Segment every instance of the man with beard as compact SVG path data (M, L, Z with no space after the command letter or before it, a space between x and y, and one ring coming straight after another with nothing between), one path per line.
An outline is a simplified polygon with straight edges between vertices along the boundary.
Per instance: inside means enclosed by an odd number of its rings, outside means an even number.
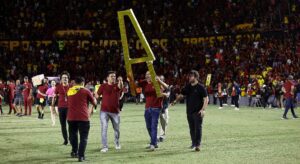
M189 126L190 131L190 135L192 142L191 149L196 151L200 151L201 142L202 136L202 124L205 112L205 110L208 104L208 95L204 85L200 84L199 79L199 74L197 71L193 70L189 73L189 82L183 89L181 93L172 104L175 104L181 99L185 96L187 100L186 102L186 106L187 118Z

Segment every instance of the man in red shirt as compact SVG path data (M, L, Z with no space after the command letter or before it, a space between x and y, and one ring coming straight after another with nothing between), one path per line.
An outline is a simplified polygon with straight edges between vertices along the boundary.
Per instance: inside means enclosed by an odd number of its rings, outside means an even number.
M9 111L8 115L9 113L10 115L13 109L15 115L16 111L16 110L13 104L14 100L15 92L15 85L13 81L7 81L8 95Z
M46 92L48 88L47 79L43 79L42 85L39 86L37 92L37 103L38 101L37 107L38 115L38 119L43 119L44 117L44 108L46 105Z
M25 88L23 91L24 104L25 108L25 116L27 115L27 109L29 109L29 113L28 114L31 115L32 107L32 99L33 101L32 92L32 84L28 81L28 77L26 75L24 78L24 83L23 85Z
M145 75L146 79L140 82L138 86L141 86L145 96L146 100L144 118L145 116L146 127L151 140L150 145L148 148L152 151L154 151L156 147L157 148L158 148L157 141L157 133L158 121L161 111L162 107L163 97L157 97L156 92L151 80L151 75L149 71L147 71ZM167 89L169 86L165 83L158 77L155 78L163 89ZM164 97L168 97L167 93L161 93Z
M294 106L294 100L295 84L293 78L293 76L291 75L289 75L288 78L284 84L282 88L283 94L284 92L285 104L285 109L282 119L288 119L287 116L288 111L290 108L293 116L293 118L298 118L296 114L295 115Z
M93 107L95 108L96 106L96 100L92 95L92 94L88 89L84 88L84 78L82 77L78 77L76 78L75 79L75 85L69 89L67 93L68 99L68 110L67 117L69 128L70 142L72 146L72 148L71 157L75 158L78 157L78 162L83 162L85 159L85 149L86 149L89 132L90 126L90 122L89 118L93 111ZM79 148L78 147L78 131L80 135L80 139ZM90 109L88 109L88 103L92 103L93 106L92 105Z
M101 96L102 94L102 99L100 117L101 122L102 144L103 146L101 150L104 153L108 151L107 136L108 121L111 120L114 129L115 135L115 147L117 150L121 149L120 142L119 143L120 133L119 127L120 123L120 115L119 102L120 94L123 88L123 81L121 77L118 78L118 83L116 83L116 72L112 71L109 71L108 74L107 79L107 83L101 85L97 92L96 96L97 98Z
M5 84L4 84L2 79L0 79L0 90L3 90L5 88Z
M64 140L63 145L67 145L68 143L68 138L67 127L66 127L68 107L67 94L69 87L69 81L70 75L68 72L64 71L61 75L60 78L61 80L60 84L57 85L55 89L55 96L52 100L52 108L54 108L57 97L58 97L58 106L59 118L61 126L61 129L63 137Z

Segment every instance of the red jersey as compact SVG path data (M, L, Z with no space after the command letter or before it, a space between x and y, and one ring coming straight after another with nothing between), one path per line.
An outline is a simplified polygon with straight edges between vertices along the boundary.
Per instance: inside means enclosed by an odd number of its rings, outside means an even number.
M157 97L155 89L152 83L149 83L145 81L141 82L140 81L140 85L143 89L146 100L145 108L147 109L148 108L162 108L162 102L163 98L161 97Z
M236 96L237 94L236 95L236 90L234 86L232 88L232 93L231 94L232 96Z
M0 90L3 90L5 88L5 84L0 84Z
M102 84L98 90L97 93L99 96L102 95L101 111L113 113L119 113L119 101L121 90L118 86L117 84L110 85L106 83L107 84Z
M285 82L283 86L286 92L284 93L284 97L287 98L293 98L294 94L292 91L292 88L294 88L294 85L291 81L287 80L289 81Z
M95 104L94 103L94 99L91 92L87 89L85 88L81 88L76 94L68 96L68 107L67 120L70 121L89 121L89 115L88 104L89 102L93 104L93 105L97 105Z
M61 85L63 84L58 84L55 89L55 94L58 95L58 108L66 108L68 107L67 98L67 93L69 89L69 85L65 86Z
M23 91L23 96L26 98L24 98L25 100L28 96L29 98L30 91L32 88L32 84L28 82L24 83L23 85L25 89Z
M9 93L8 91L9 95L9 98L12 99L14 98L15 92L15 84L12 83L8 85L8 87Z
M49 85L46 84L42 85L38 87L38 91L44 94L46 94L47 88L48 90L48 86ZM46 97L38 93L37 96L38 99L43 98L44 98Z

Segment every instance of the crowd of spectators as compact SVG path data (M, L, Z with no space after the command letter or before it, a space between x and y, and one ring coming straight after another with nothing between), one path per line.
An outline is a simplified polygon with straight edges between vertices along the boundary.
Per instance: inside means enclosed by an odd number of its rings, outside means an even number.
M52 0L41 1L37 0L20 0L16 2L4 0L2 6L1 23L3 27L4 39L18 40L23 39L33 40L38 39L48 39L53 40L52 44L45 46L38 46L32 41L27 52L17 48L12 52L1 46L0 53L0 72L3 79L16 79L26 75L31 76L43 73L47 76L56 76L65 69L73 75L83 75L90 81L103 80L105 73L109 70L115 70L122 75L126 76L121 45L114 45L106 47L92 46L81 49L77 42L65 44L63 49L60 49L54 33L58 30L78 29L83 30L91 30L92 34L88 36L75 36L79 39L120 38L117 16L117 11L129 8L133 9L147 38L169 38L168 46L163 48L155 44L150 44L157 59L154 63L157 73L165 75L168 83L175 85L181 85L186 81L185 75L192 68L198 70L201 76L201 80L205 82L206 74L212 73L212 86L221 81L229 81L233 79L246 86L251 78L250 75L263 75L264 78L281 79L290 74L299 77L300 60L296 53L295 46L299 40L298 34L292 35L288 33L300 27L300 16L299 12L300 1L274 0L263 1L253 0L214 0L210 1L192 0L187 1L155 0L151 1L123 0L98 1L94 0L68 0L64 1ZM186 44L181 41L171 38L189 37L225 34L233 34L251 31L259 32L276 31L283 34L280 38L272 36L255 39L246 37L237 40L233 37L212 43L204 42L197 44ZM133 65L136 78L142 78L147 69L145 65ZM145 52L131 48L131 53L135 56L142 56ZM252 23L251 28L236 28L239 24ZM75 39L70 36L64 36L64 39ZM129 30L129 34L136 38L133 32ZM272 68L265 74L267 68Z
M293 28L299 27L299 8L300 4L299 0L267 0L263 1L257 0L212 0L208 1L200 0L189 0L185 1L177 0L155 0L149 1L127 0L47 0L43 1L35 0L19 0L15 1L7 0L3 0L0 7L1 13L1 24L6 38L22 39L26 38L35 39L40 39L53 37L54 32L58 30L75 29L84 29L93 30L93 34L85 37L115 38L119 38L119 33L117 15L117 11L132 8L136 15L146 35L150 37L187 36L195 36L212 35L222 33L233 33L248 30L275 30L282 29L286 26ZM252 28L240 29L236 28L237 25L247 23L253 24Z

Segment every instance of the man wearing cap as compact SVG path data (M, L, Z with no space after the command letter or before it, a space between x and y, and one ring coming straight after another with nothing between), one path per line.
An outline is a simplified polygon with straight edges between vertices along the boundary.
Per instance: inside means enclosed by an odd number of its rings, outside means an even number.
M297 117L296 113L295 115L294 106L295 108L294 101L295 84L295 83L293 79L293 76L291 75L289 75L287 79L282 88L283 94L284 92L285 104L285 109L282 119L289 119L287 118L287 114L289 110L290 108L294 119L299 117Z

